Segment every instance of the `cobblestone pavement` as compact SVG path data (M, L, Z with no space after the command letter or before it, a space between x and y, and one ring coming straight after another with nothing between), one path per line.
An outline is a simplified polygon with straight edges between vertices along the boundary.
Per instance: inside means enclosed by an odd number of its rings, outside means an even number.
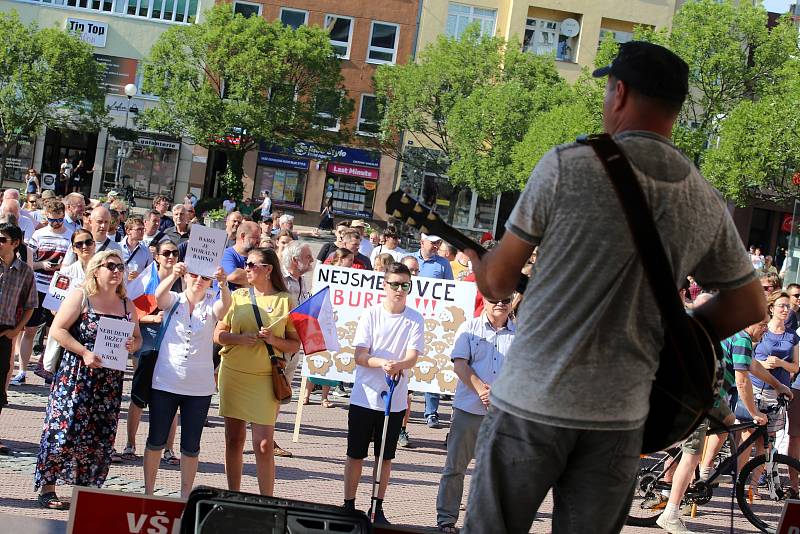
M303 421L299 443L292 443L291 436L297 403L293 401L279 417L276 432L277 443L294 453L294 458L277 458L276 496L340 505L342 497L342 472L346 446L346 399L336 399L334 408L326 409L319 406L319 397L312 396L312 404L304 407ZM0 457L0 477L3 489L0 496L0 513L66 520L68 513L41 509L36 506L32 483L35 460L48 391L39 378L29 373L28 384L10 389L10 405L0 416L0 438L14 451L10 457ZM430 527L435 525L435 502L439 478L446 454L444 442L450 415L449 403L442 402L443 429L429 429L422 423L423 399L419 396L414 399L412 423L409 428L414 447L398 451L385 508L389 521L410 526ZM209 419L210 426L204 430L199 473L195 483L225 488L224 463L224 431L221 417L217 416L218 398L214 397ZM688 523L697 532L728 532L730 500L718 497L702 509L697 518ZM135 461L111 466L105 488L130 492L143 492L141 456ZM158 495L179 496L179 467L161 467L157 484ZM246 452L242 491L257 492L253 454ZM552 502L548 496L532 532L549 532ZM129 396L124 397L116 443L118 451L124 447ZM370 480L365 476L360 487L357 503L360 508L368 508ZM148 417L145 413L137 438L137 454L141 455L147 433ZM735 532L755 532L736 510L735 517ZM622 532L631 533L658 532L651 529L626 527ZM72 487L59 487L59 494L68 498ZM124 390L129 392L130 376L128 372ZM370 473L369 465L363 471Z
M333 399L337 406L329 409L321 408L318 397L312 396L312 404L304 407L300 443L292 443L292 433L297 405L296 399L281 412L276 427L276 440L284 448L294 453L294 458L276 458L275 496L331 504L342 504L342 474L346 448L347 399ZM0 456L0 513L66 520L69 513L38 509L33 488L33 474L48 390L39 378L29 372L26 386L9 388L9 405L0 415L0 438L14 453L7 457ZM397 524L420 527L435 527L435 504L439 479L446 455L445 441L450 415L450 402L441 402L442 429L428 429L423 420L424 403L421 395L414 398L411 423L409 427L413 448L398 449L384 510L390 521ZM197 484L226 488L224 470L224 431L222 418L217 415L218 399L215 395L209 415L210 426L204 429ZM145 411L137 438L137 461L111 465L105 488L131 492L143 492L142 455L148 427L148 416ZM687 523L696 532L721 533L730 531L730 498L717 497L701 509L697 518ZM161 466L157 482L157 495L179 496L180 468ZM116 443L117 451L125 447L127 409L129 404L130 376L128 371ZM253 454L246 451L242 491L258 493ZM536 533L551 532L550 515L553 500L548 496L532 529ZM364 476L356 503L360 509L369 507L371 479ZM756 532L736 509L734 514L735 532ZM655 533L661 530L626 527L624 533ZM326 240L309 238L314 255ZM59 495L69 498L71 487L59 487ZM372 473L368 460L363 473ZM464 487L469 488L469 473ZM717 493L730 494L724 488ZM175 443L179 443L180 428Z

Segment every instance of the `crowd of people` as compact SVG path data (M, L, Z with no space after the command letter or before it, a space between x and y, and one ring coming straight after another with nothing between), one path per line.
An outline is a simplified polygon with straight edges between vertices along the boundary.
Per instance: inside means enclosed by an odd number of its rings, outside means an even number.
M301 360L300 341L287 312L310 296L307 277L316 262L384 273L386 300L363 314L355 335L357 370L352 384L314 379L298 397L307 404L314 389L321 389L323 407L334 406L329 396L350 397L347 458L344 476L344 507L353 509L362 462L372 441L377 455L382 432L384 376L399 377L383 450L382 476L374 519L386 522L382 504L397 446L410 447L408 373L424 350L422 315L405 305L412 276L463 280L470 274L468 258L437 236L422 234L418 252L403 251L396 228L372 229L364 220L342 220L330 225L334 239L321 248L315 259L309 242L300 240L291 215L274 213L267 203L256 220L232 208L225 221L228 244L214 279L192 273L184 262L192 224L198 224L191 197L176 206L160 195L143 215L133 214L121 199L86 200L80 193L32 198L22 208L16 189L3 192L0 232L0 300L0 357L3 382L2 406L7 404L6 388L24 385L31 370L45 380L50 389L34 479L39 506L62 510L70 505L56 494L57 483L102 487L112 463L136 460L140 445L139 426L144 411L149 410L149 426L143 449L143 477L146 494L155 492L159 465L180 465L182 496L188 495L195 483L202 438L213 394L219 391L219 415L225 421L225 470L229 489L240 489L246 443L252 442L260 493L273 494L276 456L292 456L274 441L274 426L281 407L272 390L270 356L273 352L286 359L286 376L295 377ZM458 331L452 353L461 382L455 396L447 459L437 508L441 530L451 532L459 516L465 471L473 455L479 423L487 411L491 381L498 375L514 333L511 294L495 301L478 296L478 312ZM125 447L120 451L113 449L122 406L123 371L105 368L93 348L103 316L133 322L133 333L126 343L135 377L127 414ZM76 284L54 314L43 305L55 273L67 274ZM439 395L425 394L426 425L439 429ZM40 355L50 343L64 349L54 364ZM156 288L151 298L129 298L140 293L144 278ZM9 448L0 443L0 453L9 454Z

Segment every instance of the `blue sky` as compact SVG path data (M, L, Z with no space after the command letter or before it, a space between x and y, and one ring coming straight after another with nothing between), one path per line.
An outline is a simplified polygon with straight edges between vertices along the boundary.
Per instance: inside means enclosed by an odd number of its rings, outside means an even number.
M763 4L768 11L780 13L785 13L789 8L790 4L795 3L790 0L763 0Z

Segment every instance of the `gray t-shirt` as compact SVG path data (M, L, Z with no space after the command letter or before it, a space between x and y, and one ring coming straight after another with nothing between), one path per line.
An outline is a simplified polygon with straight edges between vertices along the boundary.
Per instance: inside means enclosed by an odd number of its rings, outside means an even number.
M649 396L663 342L661 319L618 199L600 161L590 146L574 143L554 148L539 161L506 225L508 231L528 243L539 246L538 258L519 313L516 336L500 376L492 388L492 403L500 409L529 420L549 425L582 429L627 430L638 428L648 417ZM721 289L741 287L755 278L754 270L721 196L668 140L654 133L636 131L614 136L633 166L653 214L675 276L676 291L690 272L704 288Z

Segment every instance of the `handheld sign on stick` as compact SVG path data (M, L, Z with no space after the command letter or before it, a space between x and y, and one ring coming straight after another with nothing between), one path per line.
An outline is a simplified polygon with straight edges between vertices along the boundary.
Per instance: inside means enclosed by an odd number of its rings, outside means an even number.
M214 278L216 270L220 265L225 250L228 237L224 230L206 227L195 223L191 229L190 237L188 243L185 261L188 272L210 278Z

